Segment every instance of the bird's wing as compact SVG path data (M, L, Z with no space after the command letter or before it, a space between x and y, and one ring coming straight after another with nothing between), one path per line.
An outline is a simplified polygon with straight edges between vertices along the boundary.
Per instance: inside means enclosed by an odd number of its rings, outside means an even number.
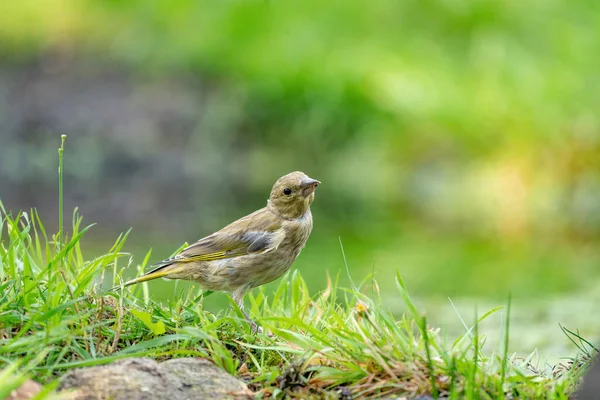
M175 256L155 264L155 268L143 275L124 284L126 286L163 277L167 277L181 271L185 263L208 261L230 258L252 254L260 254L276 249L281 243L285 237L285 231L282 227L282 219L264 208L230 224L219 231L201 239L183 250Z
M184 263L215 260L259 253L267 252L277 248L285 236L280 219L265 209L262 209L256 212L236 221L217 232L201 239L183 250L175 256L160 263Z

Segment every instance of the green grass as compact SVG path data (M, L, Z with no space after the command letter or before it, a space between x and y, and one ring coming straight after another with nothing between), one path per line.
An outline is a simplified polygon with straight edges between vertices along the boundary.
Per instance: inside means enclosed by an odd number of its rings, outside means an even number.
M61 374L70 369L107 363L125 357L143 356L158 359L177 357L207 357L230 373L246 379L259 396L280 397L291 394L322 396L350 392L353 396L437 394L457 398L546 398L567 399L573 392L588 360L593 357L593 347L572 331L565 331L580 347L582 355L567 365L540 371L530 365L529 360L508 355L508 317L503 328L505 337L499 354L483 354L481 350L486 337L478 330L478 323L501 308L494 309L481 317L450 345L444 345L443 333L427 324L424 316L416 309L400 276L396 276L398 300L403 302L407 313L399 319L382 307L376 283L369 279L354 289L339 287L336 279L328 281L327 289L311 295L304 280L298 271L286 275L272 294L258 289L247 300L250 312L262 327L274 335L254 334L239 312L227 308L215 314L203 310L201 290L193 288L163 303L155 302L144 284L121 292L108 292L104 289L119 284L121 272L136 263L123 249L127 234L120 236L106 253L90 259L83 256L81 240L88 227L83 227L81 217L74 212L70 236L61 235L65 243L57 241L58 235L49 237L35 211L11 216L2 207L0 259L0 364L2 377L12 376L19 379L0 379L0 394L6 393L28 376L46 385L53 385ZM139 273L144 270L150 254L139 265Z
M94 221L121 214L132 220L123 228L118 221L101 226L108 232L97 240L98 247L113 239L113 234L134 225L136 235L128 239L129 251L142 257L151 244L157 261L185 240L196 239L261 206L277 174L300 168L324 181L314 205L315 227L309 248L297 262L298 269L318 274L324 264L333 271L338 260L337 235L343 236L356 277L374 269L387 277L399 266L415 297L478 296L497 300L512 291L517 305L520 298L536 299L592 290L599 276L600 213L597 190L600 167L600 114L596 112L600 84L597 75L600 14L592 2L504 1L378 1L361 3L307 1L302 4L268 1L238 1L136 0L124 1L66 0L45 2L26 0L0 4L0 50L8 93L10 82L27 81L60 102L39 115L17 96L14 111L1 113L9 137L0 147L4 203L17 211L36 189L44 194L48 182L55 183L54 151L39 155L52 139L47 130L79 129L69 144L79 162L65 162L65 173L87 196L64 196L69 210L75 200ZM124 101L131 125L103 125L106 119L119 118L112 109L96 108L96 103ZM39 65L57 65L52 86L43 86L48 73ZM37 202L41 215L54 215L54 202ZM123 85L122 91L97 93L97 85ZM167 89L172 95L153 101L147 93ZM81 83L81 97L72 97L73 79ZM95 200L107 192L112 200L98 208ZM323 289L322 279L310 279L310 290ZM393 280L383 278L381 291L393 290ZM76 124L62 109L79 110ZM115 203L128 204L132 212L111 207ZM143 210L163 208L150 219ZM167 195L174 190L181 192L177 202ZM121 167L131 173L112 175ZM164 125L164 118L177 126Z
M404 305L405 313L400 319L384 308L377 281L369 277L357 286L348 275L352 288L342 287L328 276L326 289L311 295L306 282L297 270L285 275L272 293L260 288L248 297L249 310L264 331L255 334L231 299L231 307L212 313L203 308L203 291L194 286L163 302L153 300L146 283L124 290L106 290L122 283L122 272L135 265L142 274L150 258L150 251L139 264L123 249L128 233L122 234L105 254L92 258L83 257L82 239L91 226L83 226L81 217L75 209L69 236L62 222L62 201L59 201L59 232L49 237L36 210L10 215L0 201L0 399L4 397L30 377L46 386L38 398L51 396L61 374L71 369L102 364L129 357L149 357L160 360L176 357L206 357L228 372L247 381L258 397L313 396L317 398L428 394L453 398L481 399L494 398L544 398L567 399L574 391L586 367L598 351L578 333L561 327L566 335L579 348L579 356L566 363L541 371L532 364L530 357L524 359L508 355L509 340L510 298L503 325L503 341L499 354L483 354L485 337L479 328L480 322L504 307L497 307L478 317L476 311L473 326L468 326L458 314L466 332L449 344L443 332L428 325L426 317L416 308L400 275L396 273L397 299ZM63 134L59 157L59 199L62 199L62 166L65 138Z

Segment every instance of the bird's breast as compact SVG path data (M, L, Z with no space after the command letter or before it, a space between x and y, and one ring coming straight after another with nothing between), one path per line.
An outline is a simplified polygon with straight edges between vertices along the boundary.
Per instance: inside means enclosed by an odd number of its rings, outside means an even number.
M208 289L232 291L240 287L256 287L272 281L278 278L288 270L296 259L305 245L312 231L312 216L309 211L303 216L297 219L284 222L275 237L278 243L271 251L226 259L205 262L206 267L202 275L195 279Z
M282 227L285 234L283 239L277 248L270 252L254 256L247 271L252 275L251 282L251 286L256 287L272 281L278 278L282 275L289 269L296 259L305 245L312 231L312 216L309 211L302 217L295 220L285 222Z
M279 247L283 248L284 250L290 250L294 253L294 260L305 245L311 233L313 225L312 217L310 209L301 217L291 221L286 221L283 226L286 233L286 236Z

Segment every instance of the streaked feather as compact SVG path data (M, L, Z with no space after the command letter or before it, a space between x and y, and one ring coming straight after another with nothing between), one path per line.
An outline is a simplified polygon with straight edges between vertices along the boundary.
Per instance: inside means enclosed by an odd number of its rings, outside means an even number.
M274 249L284 240L285 233L281 228L281 221L264 208L252 214L238 220L219 231L201 239L184 249L175 256L157 263L154 268L142 276L124 283L126 286L159 278L169 277L180 273L183 269L176 267L189 263L233 258L253 254L265 253Z

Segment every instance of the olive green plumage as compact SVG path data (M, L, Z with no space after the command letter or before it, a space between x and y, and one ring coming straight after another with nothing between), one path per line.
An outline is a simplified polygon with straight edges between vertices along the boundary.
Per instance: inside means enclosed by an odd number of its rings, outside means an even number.
M280 178L275 182L265 207L234 222L189 246L173 257L156 264L156 268L144 275L126 283L125 286L158 278L193 280L199 283L204 289L231 292L234 299L243 311L243 297L247 290L275 280L287 271L298 256L305 245L312 230L313 223L310 207L314 199L314 191L320 183L301 172L295 171Z

